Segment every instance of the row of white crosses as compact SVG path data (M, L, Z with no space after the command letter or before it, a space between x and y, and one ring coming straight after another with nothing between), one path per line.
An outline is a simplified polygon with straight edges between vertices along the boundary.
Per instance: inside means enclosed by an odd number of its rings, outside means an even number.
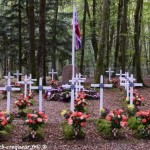
M118 72L116 75L117 76L119 76L120 83L121 85L122 81L124 81L123 75L124 77L126 74L127 73L123 74L121 69L119 74Z
M103 81L103 77L101 74L100 79L100 84L91 84L91 87L95 87L100 88L100 111L103 107L103 88L108 87L108 88L112 87L112 84L104 84ZM100 115L101 115L101 114L100 113Z
M81 88L85 88L80 84L83 82L85 82L86 78L82 78L81 74L78 75L77 73L76 76L74 79L68 81L71 82L71 85L67 84L61 86L64 88L72 89L71 90L71 108L70 108L73 112L74 110L74 93L76 98L77 98L77 94L79 90L80 92ZM75 94L74 92L75 90ZM75 84L72 84L73 83Z
M129 73L128 72L124 73L126 74L124 79L125 81L125 83L121 83L120 85L122 86L126 86L125 87L127 93L126 94L127 98L131 99L130 100L130 105L133 105L133 88L136 86L143 86L143 84L141 83L134 83L135 79L134 80L133 75L132 73L130 78L129 75ZM130 96L129 98L129 94L130 92Z
M10 72L9 71L8 76L4 76L7 80L7 85L4 87L0 87L0 90L6 90L7 92L7 106L6 111L9 115L10 111L10 97L11 91L19 91L20 89L21 88L17 88L11 87L11 78L12 78L14 77L10 76Z

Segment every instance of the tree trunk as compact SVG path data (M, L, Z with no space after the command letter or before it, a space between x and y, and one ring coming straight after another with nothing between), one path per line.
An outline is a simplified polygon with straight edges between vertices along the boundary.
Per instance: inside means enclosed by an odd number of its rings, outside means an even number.
M118 14L117 25L117 29L116 42L115 51L114 66L114 73L115 75L117 70L118 64L118 59L119 47L120 35L119 37L120 31L120 22L122 10L123 4L122 0L119 0L118 7Z
M128 0L123 0L123 8L121 21L121 25L120 38L120 50L121 54L120 61L123 74L124 72L125 74L126 60L126 47L127 41L126 43L127 35L127 19L128 5Z
M82 43L82 48L81 55L80 68L80 73L83 74L83 69L84 55L85 41L85 32L86 18L86 13L87 5L86 0L84 0L84 7L83 20L83 25L82 26L83 30Z
M108 18L107 19L108 19L107 26L106 27L107 29L106 30L107 30L107 54L106 54L106 67L108 70L110 64L109 64L109 57L110 57L110 28L109 27L110 26L110 6L109 6L109 10L108 10ZM110 5L110 4L109 4Z
M46 39L45 34L45 12L46 0L40 0L40 6L39 21L39 45L38 52L37 67L37 73L38 71L37 77L40 78L38 77L43 77L44 69L43 70L44 62L45 57L44 59L45 53L45 42L46 40L45 37Z
M58 0L56 0L55 3L54 18L53 22L53 26L52 31L53 29L52 38L52 58L51 56L52 62L52 70L53 68L55 72L56 70L56 60L57 60L56 56L56 52L57 44L56 46L57 41L56 43L57 39L56 40L57 31L57 25L58 11L58 7L59 3ZM57 75L55 73L54 78L57 79L58 79Z
M143 83L143 81L141 71L141 64L140 55L141 57L140 47L139 40L140 40L141 24L142 13L143 7L143 0L137 0L137 2L135 11L134 20L135 18L134 22L135 20L134 36L134 40L135 52L135 56L136 72L136 76L137 82Z
M94 77L95 82L99 82L100 76L101 75L105 74L104 73L104 64L106 48L108 47L106 47L107 43L107 26L109 15L110 0L103 0L103 13L102 24L102 28L101 37L100 35L101 39L99 46L98 57L96 64L96 73Z
M36 74L36 69L35 54L35 25L34 20L35 22L34 9L34 0L29 0L28 4L29 18L29 63L30 73L31 73L33 78L35 78Z
M19 19L19 31L18 29L19 35L19 72L22 72L22 23L21 10L21 0L18 0L18 8L19 6L18 10L19 9L18 13ZM19 76L19 80L21 80L21 76Z
M96 36L96 0L93 0L92 13L93 15L91 20L91 17L89 8L88 1L86 0L85 3L86 1L87 9L87 13L90 20L91 35L91 39L92 45L94 52L95 63L97 60L98 46L98 42Z

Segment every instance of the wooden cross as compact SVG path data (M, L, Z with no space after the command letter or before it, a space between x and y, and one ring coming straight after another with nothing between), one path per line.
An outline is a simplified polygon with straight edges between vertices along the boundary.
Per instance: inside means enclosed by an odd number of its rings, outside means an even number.
M103 84L103 77L101 74L100 80L100 84L91 84L91 87L95 87L100 88L100 111L103 107L103 89L104 87L108 87L108 88L112 87L112 84Z
M57 73L56 71L55 73L53 68L52 71L47 73L52 74L52 81L54 78L54 74L58 74Z
M111 70L110 66L108 71L105 71L109 73L109 82L111 79L111 74L115 71L111 71Z
M43 100L42 93L43 90L50 90L51 88L51 86L43 86L42 83L42 79L40 76L39 81L39 86L31 86L31 89L36 90L38 89L39 91L39 111L40 111L44 110L42 108L42 104Z
M29 85L29 90L31 93L31 87L34 82L38 80L36 79L32 79L32 75L31 73L28 79L29 82L30 80Z
M11 87L11 81L10 77L11 79L9 72L8 74L7 85L4 87L0 87L0 90L6 90L7 92L7 112L9 115L10 111L10 97L11 93L9 92L14 91L18 91L21 89L19 88L15 88Z
M19 76L23 74L18 72L20 71L18 69L15 74L14 72L13 75L16 75L17 81L18 83L19 79Z
M29 81L28 77L27 79L27 74L26 76L25 74L24 81L18 81L19 84L24 84L24 98L28 97L27 96L27 85L29 84L33 84L33 82L31 81Z

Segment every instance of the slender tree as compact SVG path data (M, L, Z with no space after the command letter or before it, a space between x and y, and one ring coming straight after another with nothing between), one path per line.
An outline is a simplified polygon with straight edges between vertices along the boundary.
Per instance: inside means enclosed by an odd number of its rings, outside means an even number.
M57 25L58 15L58 11L59 1L57 0L55 0L55 3L54 16L52 30L53 30L52 37L52 54L51 52L52 56L51 58L52 60L52 67L55 71L56 69L56 61L57 57L56 56L57 42L56 43L57 39L56 40L57 32ZM57 79L57 75L55 75L56 80Z
M46 82L45 80L45 76L43 76L44 72L43 65L44 67L45 51L45 39L46 41L45 32L45 14L46 0L40 0L40 4L39 19L39 46L38 51L37 66L37 75L38 79L40 77L44 77L43 80L44 78L44 83Z
M126 55L127 41L126 43L127 39L127 20L128 4L128 0L122 0L123 2L123 7L121 21L120 37L120 43L119 41L120 45L120 54L121 52L120 61L119 59L123 73L125 72L126 62Z
M28 69L30 69L30 73L31 73L33 78L35 78L36 74L36 69L35 54L35 25L34 20L35 22L34 9L34 0L28 0L28 8L29 16L28 14L29 18L29 64L30 68Z
M103 12L102 10L103 15L102 18L103 16L102 21L102 28L101 35L100 33L101 38L99 46L98 57L96 64L96 73L94 78L95 82L99 82L100 75L103 75L104 73L105 58L105 54L107 46L107 26L108 22L109 14L110 0L103 0Z
M143 0L137 0L136 5L136 7L134 17L135 20L134 21L135 25L134 30L134 40L135 52L135 56L136 72L136 76L137 82L139 82L143 83L143 81L141 71L141 58L140 60L141 52L140 41L141 25L142 14L143 4Z
M21 0L18 0L18 11L19 9L18 14L19 18L18 16L19 22L19 26L18 30L19 34L19 72L22 72L22 22L21 9ZM21 80L21 76L20 75L19 80Z

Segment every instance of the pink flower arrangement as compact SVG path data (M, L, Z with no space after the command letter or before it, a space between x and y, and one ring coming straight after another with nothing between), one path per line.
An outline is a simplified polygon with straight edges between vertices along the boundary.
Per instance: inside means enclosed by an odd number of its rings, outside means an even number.
M85 108L87 104L87 103L84 98L85 96L85 94L83 93L78 93L78 97L74 100L75 111L78 111L85 112Z
M144 97L141 95L135 94L134 92L133 103L135 106L140 106L144 104Z
M27 114L25 122L25 124L29 126L32 130L36 130L40 127L42 127L47 123L48 119L48 117L42 112L35 112L37 113Z
M147 126L150 125L150 110L146 111L143 111L141 110L137 112L136 115L137 118L141 120L139 121L141 121L143 125Z
M66 118L69 125L73 126L74 130L75 131L79 132L81 129L81 127L84 127L86 123L86 121L89 116L90 115L87 115L81 112L71 112L73 113L69 113L68 115L65 114L64 116L68 116Z
M111 128L113 129L116 128L120 129L120 128L128 126L127 125L127 118L123 113L125 112L121 109L116 109L118 110L110 111L109 113L106 117L106 120L111 124Z
M21 98L18 98L17 102L16 100L15 103L18 107L19 109L20 110L26 109L25 108L30 106L33 105L30 99L28 98L24 98L21 94Z

